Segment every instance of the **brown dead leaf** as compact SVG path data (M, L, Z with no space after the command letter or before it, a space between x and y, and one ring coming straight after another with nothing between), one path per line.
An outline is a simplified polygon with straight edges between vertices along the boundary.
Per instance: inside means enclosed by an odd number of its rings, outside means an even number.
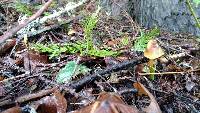
M8 50L15 46L16 42L16 39L8 39L4 44L0 45L0 55L4 55L6 52Z
M135 69L135 75L138 80L139 77L139 73L142 73L144 68L144 65L142 64L140 64L136 66Z
M46 55L41 55L35 52L29 51L29 53L24 54L24 58L23 56L24 62L24 67L26 71L29 71L29 69L31 65L31 70L34 71L36 70L37 72L37 68L39 70L37 67L39 65L48 63L48 56ZM30 66L29 65L30 62Z
M119 46L120 40L121 39L108 39L110 40L106 40L106 45L109 47L114 47L115 48L118 44Z
M158 104L154 97L141 83L137 82L132 85L134 85L134 89L135 87L138 91L138 95L143 96L141 95L145 95L149 96L149 97L151 101L149 106L145 108L143 108L143 112L144 111L147 113L162 113Z
M6 110L1 113L21 113L21 108L17 106L15 107L13 107Z
M0 76L0 81L3 81L4 79L4 78L1 74Z
M98 98L93 104L83 108L79 110L74 112L75 113L139 113L139 111L133 106L126 105L122 100L119 95L118 95L114 93L109 93L103 92L105 93L101 93Z
M66 113L67 106L67 102L63 95L62 96L58 90L56 90L53 94L52 96L47 96L43 98L37 102L36 103L36 109L37 113Z

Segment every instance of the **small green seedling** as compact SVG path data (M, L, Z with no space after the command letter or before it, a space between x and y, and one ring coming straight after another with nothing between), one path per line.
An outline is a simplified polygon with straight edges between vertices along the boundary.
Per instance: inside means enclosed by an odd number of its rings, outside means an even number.
M143 52L147 46L147 44L149 41L150 40L156 37L160 34L160 30L157 28L155 28L146 33L143 32L145 31L141 31L141 34L139 38L135 41L134 48L135 51L142 51Z
M56 82L59 83L68 83L72 78L73 77L79 74L85 74L89 72L90 70L90 69L83 65L77 64L77 62L73 61L69 61L65 66L65 67L61 69L56 77Z
M87 45L86 51L90 51L89 50L94 48L93 43L92 33L94 28L96 27L98 21L98 17L97 14L99 13L100 9L100 7L98 7L97 11L91 15L87 16L82 22L84 33L84 37L86 41Z

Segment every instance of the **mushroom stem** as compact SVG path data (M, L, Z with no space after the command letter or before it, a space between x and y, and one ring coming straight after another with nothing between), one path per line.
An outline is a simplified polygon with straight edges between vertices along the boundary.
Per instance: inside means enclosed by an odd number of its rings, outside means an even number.
M155 64L153 59L150 59L148 63L149 67L150 73L155 73L155 65L153 64ZM150 78L151 80L155 80L154 74L150 74Z
M154 63L156 59L162 56L163 54L164 56L164 52L161 47L157 44L156 40L150 40L147 45L147 47L144 52L144 56L150 59L148 63L149 67L150 73L154 73L155 71L155 63ZM154 74L150 74L150 79L152 80L156 79L154 77Z

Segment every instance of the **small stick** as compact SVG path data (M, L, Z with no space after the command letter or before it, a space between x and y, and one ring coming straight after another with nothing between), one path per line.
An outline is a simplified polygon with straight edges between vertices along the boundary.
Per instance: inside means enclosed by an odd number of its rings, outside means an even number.
M170 72L156 73L138 73L138 74L143 76L152 74L157 75L161 75L174 74L181 74L195 72L200 71L200 69L195 69L197 70L190 70L186 72Z
M2 83L9 82L7 81L12 80L22 78L28 77L29 78L33 78L41 75L38 75L40 74L29 76L26 75L26 74L23 74L13 77L8 78L1 81L0 80L0 85Z
M44 96L48 95L56 90L56 87L55 87L48 89L44 90L40 90L38 93L30 94L19 97L14 100L16 101L11 101L10 99L0 102L0 106L10 105L13 104L17 103L21 103L31 100L38 98L40 98Z
M24 27L29 23L36 19L37 18L42 14L43 14L44 11L49 7L53 0L47 0L49 1L45 3L43 7L39 10L27 20L25 21L24 21L16 27L14 27L6 32L4 35L0 36L0 44L4 43L7 39L11 38L15 33Z
M70 85L71 88L76 90L77 91L81 90L85 85L92 83L96 80L98 80L102 78L102 77L105 78L110 76L110 73L119 71L123 69L127 69L127 68L136 66L136 65L148 62L149 59L148 59L144 57L143 58L134 60L126 61L128 62L123 62L119 64L114 65L111 67L104 70L99 71L91 75L92 74L87 75L81 79L76 81L73 81Z
M17 103L21 103L31 100L45 96L55 91L56 89L56 87L55 87L48 89L44 90L40 90L39 92L33 94L29 94L24 96L19 97L14 101Z

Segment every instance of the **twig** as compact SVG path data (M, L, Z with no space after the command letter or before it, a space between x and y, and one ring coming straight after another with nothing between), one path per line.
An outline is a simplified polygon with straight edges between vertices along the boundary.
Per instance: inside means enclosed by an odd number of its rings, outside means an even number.
M44 11L49 7L53 0L49 0L49 1L45 3L43 7L39 10L27 20L22 22L23 23L21 23L16 27L12 28L12 29L7 31L4 35L0 36L0 44L4 43L7 39L11 38L15 33L24 27L29 23L36 19L37 18L42 14L43 14Z
M90 74L85 76L85 77L81 79L78 81L73 82L70 84L71 88L75 89L77 91L81 90L81 88L85 86L87 84L89 84L95 81L96 80L101 79L103 77L105 78L110 76L109 74L113 72L115 72L123 69L127 69L127 68L136 66L136 65L148 62L148 59L146 58L142 58L142 59L127 61L129 62L124 62L120 64L115 65L110 68L108 68L104 70L99 71L91 75Z
M195 69L197 70L190 70L186 72L170 72L156 73L138 73L138 74L143 76L152 74L157 75L163 75L176 74L181 74L195 72L200 71L200 69Z
M128 93L135 94L133 93L138 93L138 90L134 88L126 88L128 89L123 89L118 92L120 95Z
M27 76L26 74L23 74L13 77L8 78L1 81L0 80L0 84L3 83L7 82L11 80L22 78L29 77L27 78L32 78L40 76L39 74L30 76Z
M0 106L10 105L13 104L17 103L21 103L31 100L42 97L51 93L55 91L56 89L56 87L52 87L54 88L39 91L38 93L30 94L23 96L19 97L16 99L14 100L16 101L7 100L0 102Z
M54 87L53 88L45 90L42 90L38 92L33 94L29 94L24 96L18 97L15 101L16 103L20 103L31 100L42 97L49 94L53 92L58 88Z

